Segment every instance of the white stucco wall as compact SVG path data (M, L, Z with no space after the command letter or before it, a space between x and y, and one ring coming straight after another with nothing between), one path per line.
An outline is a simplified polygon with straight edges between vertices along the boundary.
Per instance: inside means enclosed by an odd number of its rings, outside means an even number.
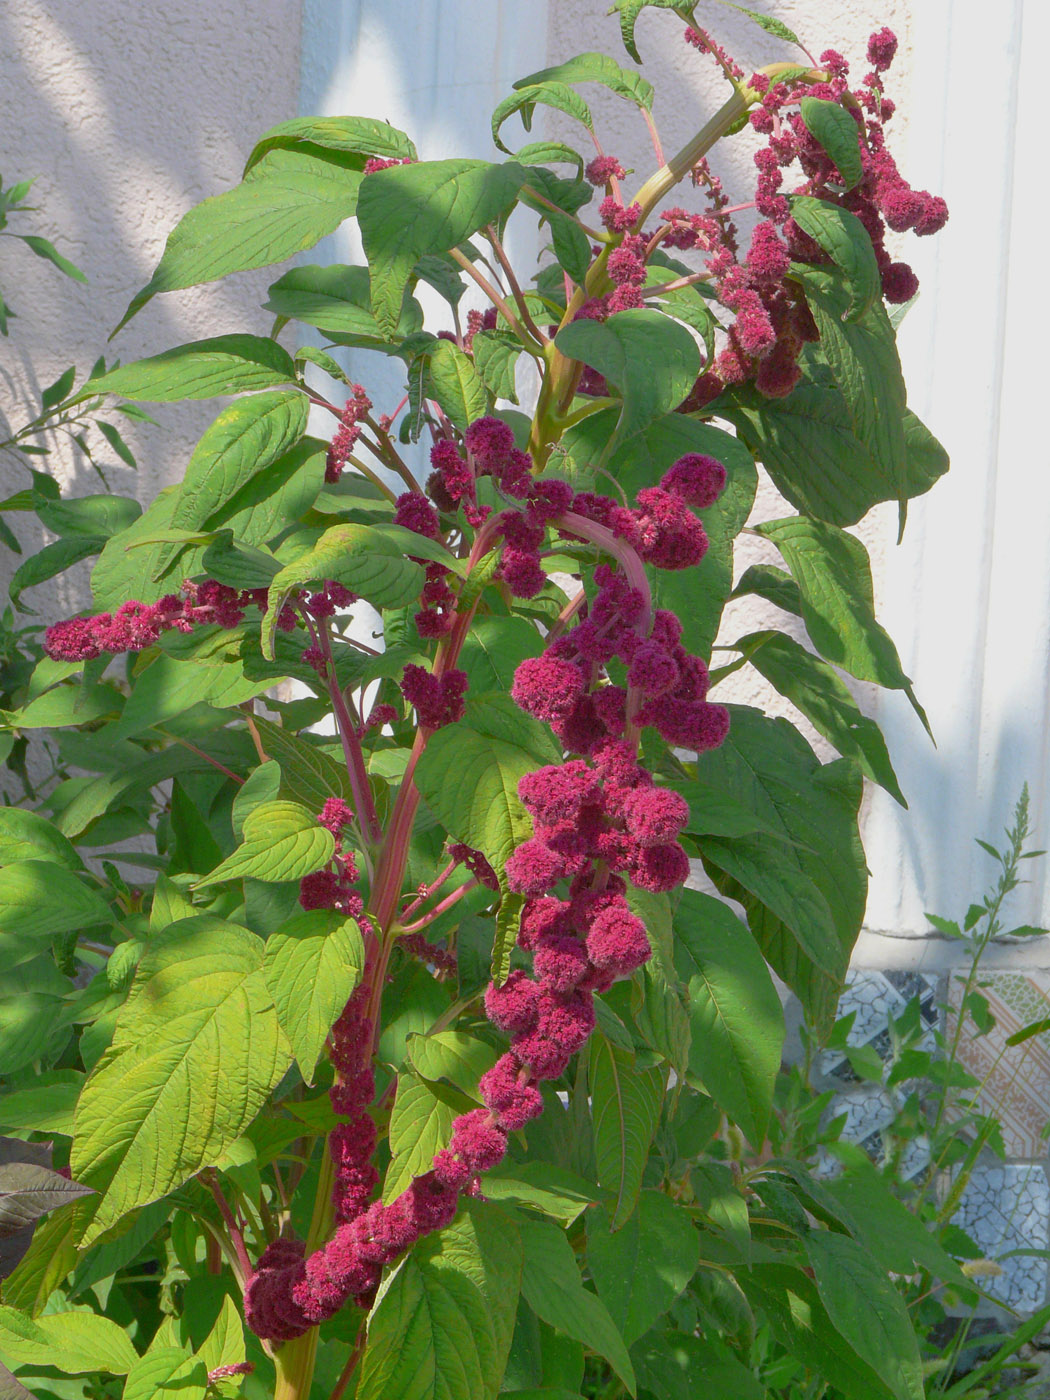
M4 183L38 175L33 194L41 212L12 220L10 229L46 235L88 275L87 287L69 280L9 238L0 241L0 286L18 314L8 339L0 341L0 414L15 428L33 416L40 389L73 362L83 378L100 352L128 361L190 339L244 328L268 329L267 317L256 309L268 273L248 274L217 285L156 298L108 347L105 341L132 296L150 277L171 227L193 204L234 184L255 138L269 126L296 114L299 83L299 9L291 0L208 0L166 0L165 4L121 4L111 0L10 0L0 8L0 106ZM121 466L102 439L93 436L115 488L150 500L160 486L177 478L215 405L158 406L159 429L128 422L126 435L140 461L138 478ZM84 605L85 568L25 595L47 620ZM51 462L74 495L104 489L90 469L65 442ZM0 456L0 490L4 496L28 484L27 472L7 453ZM40 543L33 516L6 516L30 550ZM0 550L0 576L6 579L18 560Z

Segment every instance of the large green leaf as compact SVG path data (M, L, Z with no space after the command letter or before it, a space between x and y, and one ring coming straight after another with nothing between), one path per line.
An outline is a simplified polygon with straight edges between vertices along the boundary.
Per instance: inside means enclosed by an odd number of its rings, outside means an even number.
M539 655L543 647L543 636L529 621L519 616L490 616L477 617L460 651L458 666L468 675L469 693L479 695L494 691L509 690L517 667L525 659Z
M623 311L607 321L577 320L559 331L554 342L563 355L591 366L619 391L623 404L614 439L617 443L625 441L677 407L687 395L701 369L701 354L687 328L649 308ZM660 365L660 374L653 374L652 365Z
M266 753L280 765L282 795L305 806L311 811L320 813L328 797L337 796L351 802L352 792L346 768L307 736L297 735L258 715L255 721Z
M584 1286L573 1250L562 1230L550 1222L521 1217L518 1224L525 1255L521 1289L525 1299L538 1317L606 1359L633 1396L636 1392L634 1371L623 1339L603 1302Z
M203 1361L193 1357L184 1347L166 1347L151 1348L129 1372L121 1400L203 1400L207 1389L207 1370Z
M857 321L866 315L881 297L881 276L870 237L858 217L837 204L807 196L796 196L791 199L791 214L798 226L815 241L841 271L849 287L851 298L847 312L847 320Z
M302 145L372 157L400 159L416 157L416 149L409 137L399 129L372 117L338 116L325 117L309 116L290 119L273 127L261 137L254 147L245 167L245 175L272 150L279 148L294 148Z
M516 83L514 92L500 102L493 112L491 122L492 139L497 148L509 154L510 150L499 137L500 129L509 116L520 111L525 131L531 131L533 115L536 105L547 106L563 112L581 123L588 130L593 132L593 120L590 110L583 98L563 82L534 82L526 85Z
M590 51L575 56L560 64L535 72L516 81L513 86L516 90L538 83L550 82L575 83L594 82L602 85L618 96L646 110L651 110L654 94L653 85L638 74L624 68L604 53Z
M855 434L875 459L883 473L896 485L896 497L905 500L907 487L907 459L903 423L907 398L893 330L882 301L877 299L863 315L854 320L846 320L854 304L854 292L840 272L793 263L792 273L802 284L820 334L820 349L847 404Z
M689 20L695 7L691 0L614 0L609 13L618 12L622 40L627 51L637 64L642 62L635 40L635 29L638 17L646 7L673 10L681 17Z
M89 380L79 397L110 393L132 400L158 402L207 398L276 387L296 380L293 358L273 340L246 334L231 334L188 343L154 356L112 370L96 379Z
M875 1369L866 1364L832 1323L814 1283L801 1269L782 1264L761 1263L750 1269L738 1271L737 1279L753 1309L766 1319L776 1340L806 1367L852 1400L892 1400L894 1393L882 1379L882 1365Z
M424 580L422 569L406 556L398 540L374 527L353 522L328 528L314 545L276 575L270 587L268 609L263 632L264 655L273 660L273 644L277 617L288 593L305 584L330 579L344 584L376 606L385 607L404 607L418 597Z
M903 807L907 806L892 766L883 736L876 722L863 714L849 690L834 670L786 634L772 631L752 634L739 639L736 645L746 650L750 663L813 724L814 728L835 747L842 756L855 759L866 776L883 786Z
M120 1375L126 1374L137 1361L137 1356L124 1328L110 1319L88 1311L57 1312L31 1319L7 1306L0 1306L0 1351L16 1365L51 1366L69 1375L100 1371Z
M119 325L118 330L157 294L216 280L231 273L282 261L313 246L354 212L364 159L336 151L318 153L315 149L275 149L259 160L241 184L192 208L169 235L163 256L149 283L133 298Z
M432 1082L446 1081L461 1092L476 1100L479 1099L478 1084L481 1076L493 1067L499 1057L498 1052L488 1043L461 1031L442 1031L429 1035L410 1035L407 1042L407 1055L412 1067L425 1079ZM0 1098L0 1111L4 1102Z
M764 960L747 928L725 904L705 894L684 889L675 916L675 962L679 975L688 985L688 1005L692 1032L690 1067L711 1096L742 1129L756 1149L763 1143L780 1065L785 1031L781 1003Z
M853 188L862 179L863 167L860 149L861 129L854 117L840 103L811 97L803 97L800 102L800 113L807 129L835 164L848 189Z
M640 1385L658 1400L697 1400L697 1396L730 1397L734 1400L766 1400L769 1392L728 1347L713 1338L701 1337L676 1329L651 1333L632 1348L632 1356L637 1368Z
M83 869L83 862L73 846L55 826L38 813L11 806L0 807L0 867L24 860L40 859L56 862L73 870Z
M329 1031L361 977L364 966L364 946L356 923L328 910L313 910L294 916L266 939L263 967L264 980L273 997L279 1021L306 1081L312 1083L314 1070Z
M618 1229L631 1213L637 1200L663 1100L666 1078L666 1068L637 1069L633 1052L614 1043L599 1029L590 1040L589 1081L595 1157L599 1183L610 1195L612 1229Z
M502 165L458 159L390 168L368 176L362 183L356 212L370 269L373 307L379 325L390 335L395 331L405 288L416 264L426 254L444 254L488 224L498 222L511 207L526 172L513 162Z
M547 728L520 711L509 695L496 692L467 702L462 721L432 734L416 768L415 782L428 805L452 837L482 851L499 872L513 848L532 835L532 821L516 796L519 778L543 765L560 762L561 753Z
M162 652L142 671L118 721L110 730L108 736L111 740L126 739L155 726L161 726L200 703L208 703L220 709L235 707L268 689L267 681L253 681L245 678L241 665L220 660L178 660Z
M308 404L305 395L295 389L263 393L236 401L223 411L207 429L194 450L181 485L171 519L173 529L196 530L206 525L220 507L227 505L254 476L271 466L297 443L306 431Z
M391 1159L384 1182L383 1199L388 1202L396 1198L418 1176L430 1170L435 1153L448 1146L453 1121L458 1114L473 1105L438 1084L430 1083L403 1069L398 1077L397 1091L390 1117L389 1136Z
M242 845L229 857L197 883L197 887L248 877L274 883L300 879L326 865L334 853L335 840L330 831L320 825L316 816L298 803L277 800L263 803L251 811L244 820Z
M803 619L812 642L821 655L859 679L907 692L914 703L909 678L904 674L893 642L874 616L874 598L869 559L864 545L854 536L827 523L798 516L760 523L755 529L777 546L800 590Z
M470 358L449 341L440 339L432 346L427 358L426 396L437 401L445 415L460 432L464 432L470 422L485 415L488 409L488 394L484 383Z
M315 326L338 343L377 348L389 345L389 337L380 327L372 311L369 273L366 267L338 265L306 265L295 267L270 287L265 307L276 314ZM407 293L395 333L399 339L414 334L422 328L423 316L418 302Z
M94 554L100 553L105 543L105 537L76 536L57 540L44 546L25 560L11 576L8 591L11 603L21 611L31 613L36 611L20 603L22 592L54 577Z
M721 747L698 757L696 777L703 786L734 793L739 802L754 812L769 835L760 832L727 840L700 836L697 845L722 892L742 901L763 955L799 996L814 1024L829 1026L866 903L867 873L856 824L863 782L852 762L842 759L822 766L803 737L784 719L770 719L751 708L732 706L730 733Z
M805 1238L806 1253L813 1269L818 1293L833 1325L861 1359L876 1371L898 1400L922 1400L926 1394L916 1332L904 1301L887 1274L860 1243L844 1235L829 1231L813 1230Z
M384 1282L368 1319L368 1338L355 1394L360 1400L493 1400L499 1391L509 1353L522 1274L522 1246L514 1222L493 1205L469 1203L451 1226L421 1241Z
M688 1214L662 1191L646 1190L640 1194L635 1210L619 1230L613 1232L608 1214L601 1206L587 1212L587 1263L599 1295L628 1345L642 1337L671 1306L688 1284L700 1262L700 1239Z
M642 986L633 985L632 998L636 1026L643 1040L667 1060L679 1078L683 1077L689 1062L691 1032L685 988L675 968L671 896L631 888L628 898L631 909L645 924L652 954L642 970Z
M112 916L108 906L98 893L84 883L65 866L46 860L31 859L13 862L0 870L0 926L4 934L4 958L6 966L13 966L37 955L54 936L101 924L111 924Z
M75 1179L106 1193L82 1241L87 1244L126 1213L167 1193L221 1156L249 1124L288 1065L288 1052L262 972L263 942L243 928L206 916L180 921L152 938L137 970L130 994L118 1017L113 1042L86 1083L77 1111L71 1163Z

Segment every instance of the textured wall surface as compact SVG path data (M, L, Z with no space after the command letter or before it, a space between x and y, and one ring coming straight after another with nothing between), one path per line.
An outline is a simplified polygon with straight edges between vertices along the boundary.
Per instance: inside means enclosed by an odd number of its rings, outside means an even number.
M296 114L299 88L299 6L289 0L208 0L169 0L165 5L125 5L113 0L9 0L0 10L0 104L4 182L39 175L33 193L42 210L11 227L48 236L89 275L87 287L68 280L11 239L0 245L0 286L18 314L8 340L0 342L0 417L16 428L33 415L40 390L74 361L82 378L100 353L131 360L192 338L251 327L266 331L265 316L253 310L267 273L158 298L107 347L106 339L134 293L148 280L174 223L191 205L236 183L255 138L269 126ZM141 463L137 489L144 501L179 474L215 405L158 407L159 429L129 424L127 435ZM49 619L85 603L86 569L28 593L26 600ZM65 482L75 495L103 489L93 471L65 444L57 459ZM0 455L0 487L4 496L28 483L25 471L9 453ZM100 438L100 457L120 490L137 487ZM9 517L28 545L36 543L20 517ZM0 564L6 578L12 562L5 551Z

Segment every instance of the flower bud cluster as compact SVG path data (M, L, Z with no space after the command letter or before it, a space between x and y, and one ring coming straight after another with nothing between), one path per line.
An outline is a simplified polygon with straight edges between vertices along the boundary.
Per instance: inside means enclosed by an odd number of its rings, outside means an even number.
M340 419L340 424L331 442L326 458L325 481L331 484L337 483L361 431L360 423L372 409L372 403L361 384L351 384L352 395L345 403ZM383 164L393 164L406 162L386 162Z
M184 581L180 594L165 595L153 605L129 599L113 613L105 612L91 617L62 620L47 628L43 648L51 659L63 661L88 661L102 655L141 651L155 644L164 632L173 630L189 634L196 626L215 625L231 629L240 625L251 605L265 613L269 604L267 588L238 590L210 579L199 583ZM337 607L347 607L358 598L341 584L327 581L321 591L312 595L298 594L297 599L307 611L318 618L330 616ZM278 616L277 629L290 633L298 623L295 608L285 603Z
M754 156L757 173L755 204L760 217L744 261L738 259L733 231L716 205L711 215L690 215L678 208L665 210L662 241L670 247L702 250L717 298L735 316L727 331L727 343L700 377L681 411L696 411L717 396L725 386L752 380L760 393L772 398L788 395L800 380L799 356L803 346L819 337L803 297L784 277L792 260L828 265L830 258L791 216L790 199L783 189L786 169L797 163L806 179L790 192L839 205L860 219L871 240L881 278L883 297L892 304L908 301L919 287L910 265L893 259L886 247L886 232L911 230L921 236L938 232L948 218L944 199L912 188L903 178L885 144L884 125L895 109L883 90L883 75L892 63L898 41L888 28L871 35L867 57L873 68L851 93L846 59L832 49L819 56L826 75L816 82L798 78L772 83L766 74L753 74L747 84L760 99L750 116L751 127L768 139ZM798 105L806 97L839 103L857 126L862 176L852 187L805 124ZM686 28L686 42L713 55L727 74L739 82L743 71L705 32Z
M354 886L360 877L352 852L343 846L343 832L353 821L353 812L346 802L338 798L328 798L318 818L319 824L331 832L336 842L336 849L330 862L324 869L310 873L300 879L299 902L303 910L326 909L336 910L366 927L367 923L363 919L364 901Z

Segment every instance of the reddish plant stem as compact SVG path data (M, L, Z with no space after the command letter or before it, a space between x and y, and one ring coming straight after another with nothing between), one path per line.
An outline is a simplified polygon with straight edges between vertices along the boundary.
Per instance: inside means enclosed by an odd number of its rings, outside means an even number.
M665 159L661 143L651 112L643 106L641 110L643 118L648 128L657 162L660 167L664 165Z
M441 887L459 865L459 861L451 861L438 875L432 883L424 888L422 893L418 895L406 908L401 911L400 920L402 921L417 909Z
M481 883L476 879L471 879L448 895L437 905L432 908L418 921L410 925L401 925L399 933L414 933L426 927Z
M362 833L369 844L375 845L382 837L382 829L374 804L357 730L338 681L327 624L324 620L316 630L316 637L325 658L325 679L339 731L351 785L351 790Z
M252 1272L252 1266L247 1251L242 1231L236 1218L220 1187L217 1177L213 1169L207 1169L199 1175L211 1192L228 1232L245 1280Z
M524 296L505 251L492 225L487 225L485 230L486 236L502 269L525 327L541 344L547 343L548 338L534 322L529 312Z

